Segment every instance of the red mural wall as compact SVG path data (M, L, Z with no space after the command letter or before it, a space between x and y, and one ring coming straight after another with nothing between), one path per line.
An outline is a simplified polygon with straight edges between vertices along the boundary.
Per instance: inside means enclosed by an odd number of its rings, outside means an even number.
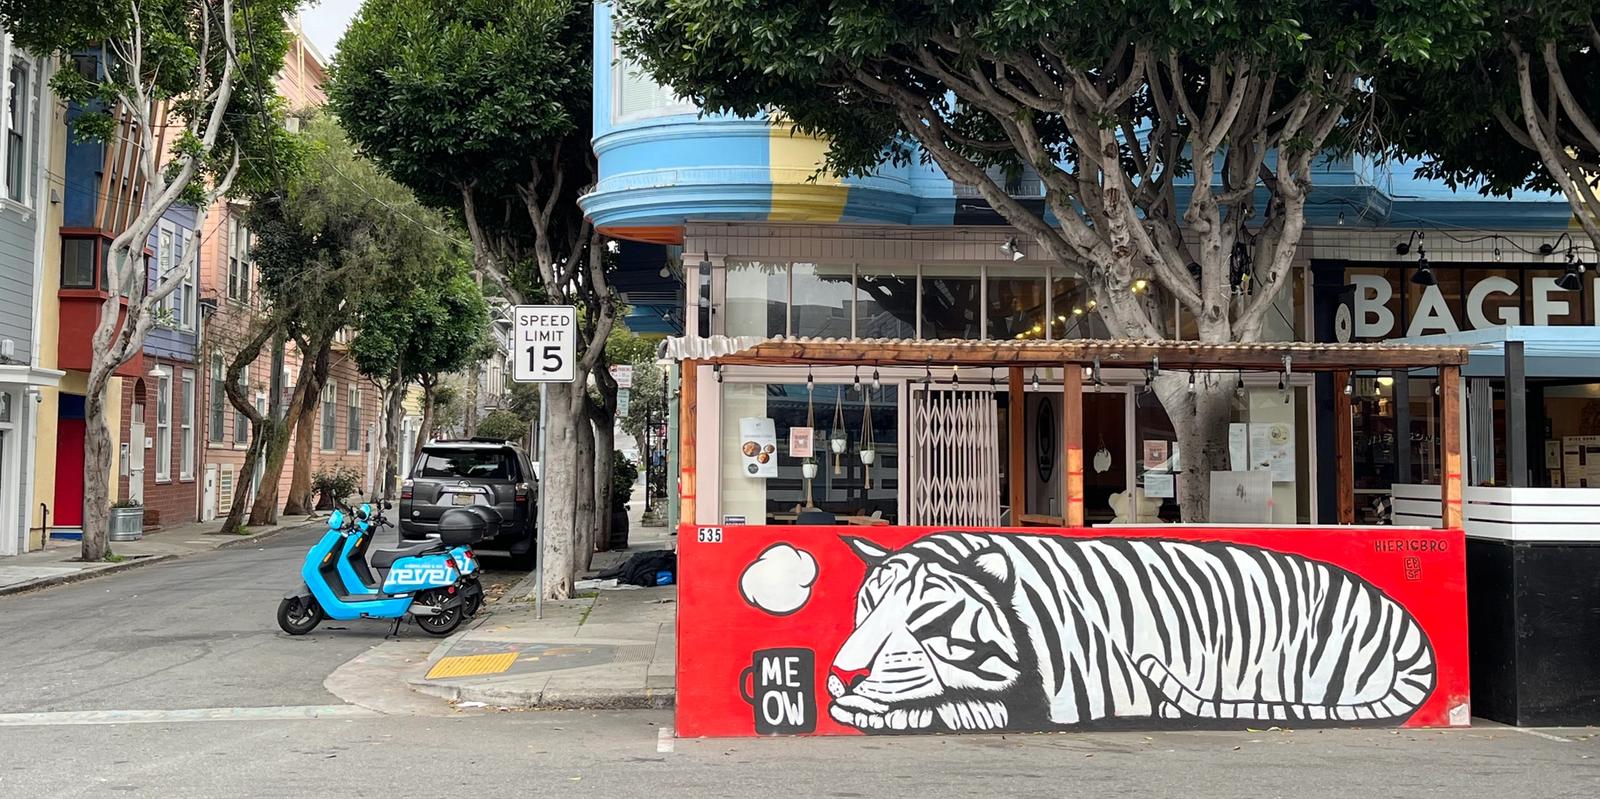
M1470 720L1463 534L1459 531L1388 528L1282 528L1164 527L1067 530L685 525L681 528L676 731L681 736L966 732L1122 728L1239 728L1268 726L1463 726Z

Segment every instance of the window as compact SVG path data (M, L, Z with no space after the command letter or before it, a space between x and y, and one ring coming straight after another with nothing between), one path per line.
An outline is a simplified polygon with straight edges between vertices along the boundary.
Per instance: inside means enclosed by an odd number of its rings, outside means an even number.
M219 443L223 441L227 400L224 381L225 377L223 356L219 353L212 353L210 366L211 378L210 396L209 441Z
M793 263L791 270L791 291L790 310L792 335L800 336L851 338L852 314L850 303L852 291L853 265L802 263Z
M875 266L863 264L858 269L855 306L856 322L855 335L860 338L914 338L916 333L917 289L917 273L914 267Z
M180 414L180 479L189 480L194 479L195 461L195 395L196 377L193 370L184 370L181 379Z
M982 284L978 267L940 266L924 266L922 270L921 293L921 339L979 339L981 331L979 316Z
M639 65L622 55L619 49L614 48L615 96L613 119L618 122L677 114L696 113L696 106L690 101L679 98L674 90L655 81L652 76Z
M251 264L249 259L251 239L248 229L238 217L230 215L228 223L228 294L229 298L241 302L248 302L252 286L251 279Z
M247 443L249 434L249 416L244 412L236 409L234 422L233 441L236 445ZM239 388L248 395L249 388L249 366L240 371L238 382Z
M346 438L347 450L351 452L359 452L360 442L360 411L361 393L359 388L351 386L348 390L347 425L348 423Z
M731 336L749 335L767 337L785 335L787 330L788 268L787 263L759 262L730 262L727 267L723 313L724 334Z
M97 238L64 238L62 244L61 288L92 289L96 287Z
M469 478L491 480L504 480L515 479L518 473L512 452L502 449L451 449L429 448L423 452L413 475L420 478Z
M330 380L326 385L322 393L321 424L321 450L330 451L334 449L336 438L337 408L337 396L335 382Z
M170 274L174 266L175 258L175 230L170 222L162 221L159 228L157 251L157 265L156 280L158 284ZM171 316L172 323L176 326L182 325L176 309L180 293L176 291L161 301L160 308Z
M19 203L30 203L30 183L34 175L33 164L34 158L32 136L34 111L34 75L31 63L20 56L12 58L8 73L5 114L5 137L4 178L6 198Z
M987 268L987 337L991 340L1044 340L1046 335L1046 287L1044 270L1037 267L1009 265L992 265Z
M170 374L164 374L158 377L156 404L156 481L171 481L172 450L172 409L171 405L172 395L172 378Z

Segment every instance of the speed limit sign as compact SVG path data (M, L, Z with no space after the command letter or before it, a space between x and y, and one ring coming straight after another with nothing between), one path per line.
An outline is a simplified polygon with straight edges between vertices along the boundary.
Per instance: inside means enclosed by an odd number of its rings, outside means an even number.
M577 333L576 309L572 306L544 306L522 305L514 308L513 351L513 380L517 382L572 382L575 378L575 341Z

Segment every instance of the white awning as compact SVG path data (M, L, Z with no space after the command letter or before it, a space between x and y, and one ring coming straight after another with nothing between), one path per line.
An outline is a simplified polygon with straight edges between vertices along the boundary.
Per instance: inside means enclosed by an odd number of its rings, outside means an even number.
M55 387L59 385L60 379L66 373L58 370L21 365L0 364L0 384L7 384L42 387Z

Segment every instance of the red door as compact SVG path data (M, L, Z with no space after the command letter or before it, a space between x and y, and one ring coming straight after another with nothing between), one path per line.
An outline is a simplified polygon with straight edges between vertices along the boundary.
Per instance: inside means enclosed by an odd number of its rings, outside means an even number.
M80 527L82 522L85 420L81 418L60 418L58 422L58 437L52 527Z

